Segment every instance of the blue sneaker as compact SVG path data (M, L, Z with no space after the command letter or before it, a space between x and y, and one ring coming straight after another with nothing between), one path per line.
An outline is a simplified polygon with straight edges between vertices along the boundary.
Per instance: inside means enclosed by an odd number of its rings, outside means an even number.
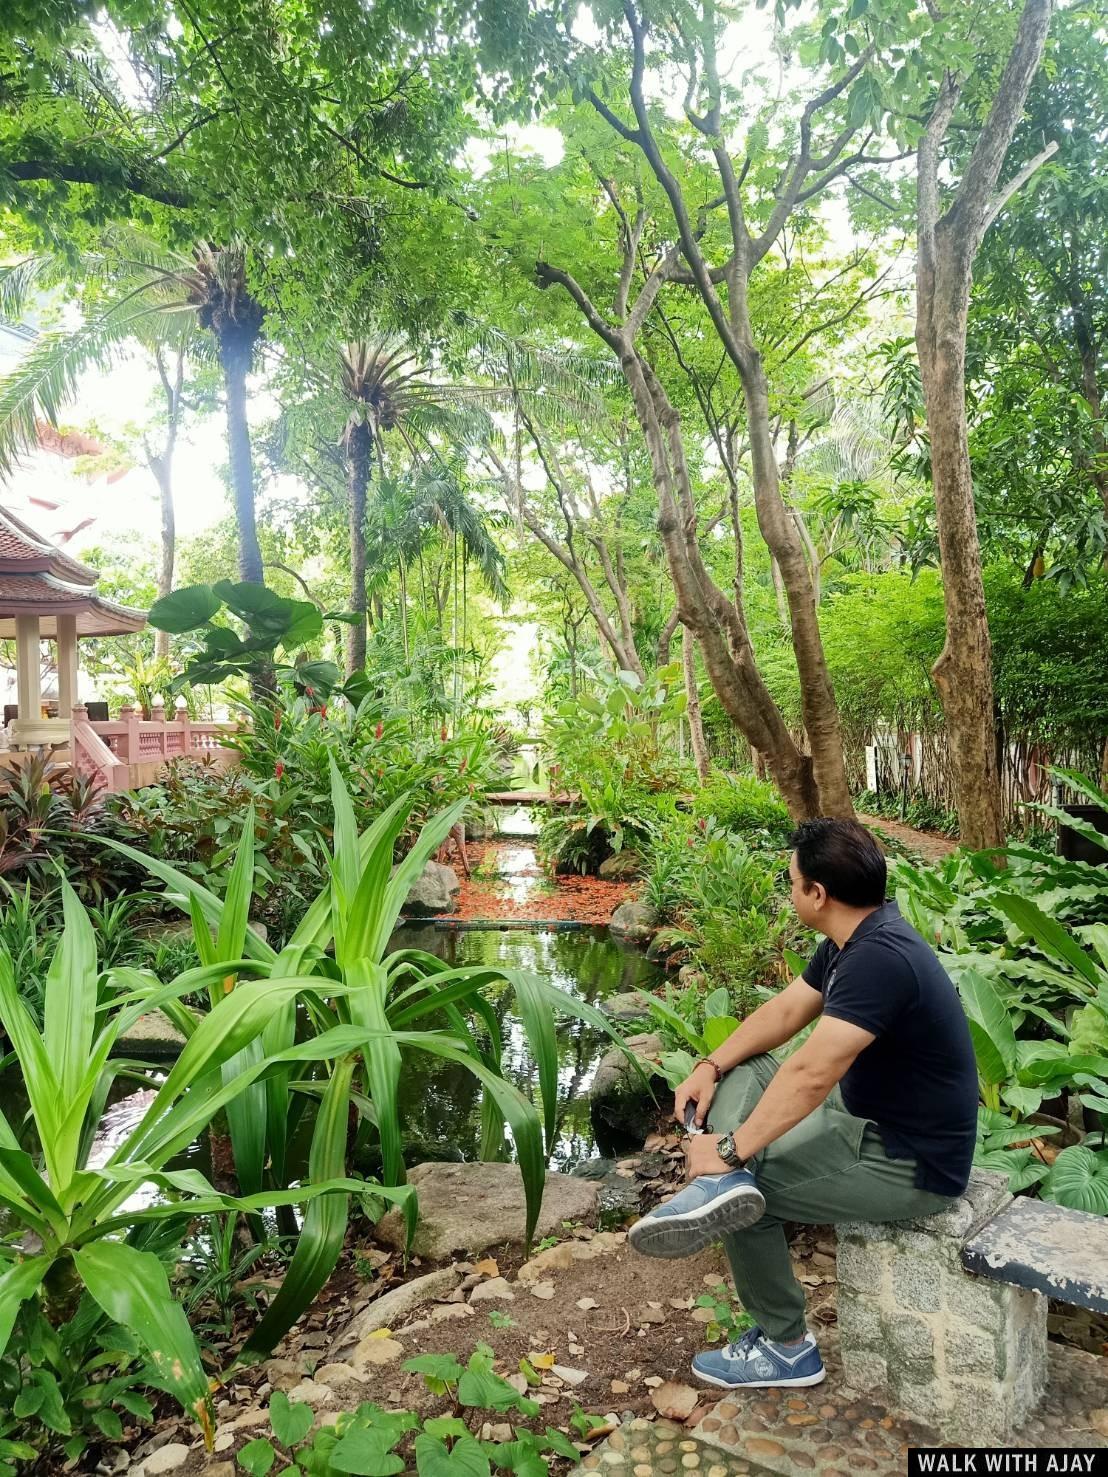
M738 1169L723 1174L699 1176L667 1202L660 1205L633 1225L628 1236L629 1244L641 1254L662 1258L679 1258L694 1254L730 1232L746 1228L758 1220L765 1211L765 1201L750 1170Z
M826 1372L815 1339L807 1332L803 1343L794 1350L768 1340L759 1327L754 1326L736 1342L723 1348L701 1352L692 1361L693 1372L703 1382L726 1389L777 1387L803 1387L817 1385L825 1380Z

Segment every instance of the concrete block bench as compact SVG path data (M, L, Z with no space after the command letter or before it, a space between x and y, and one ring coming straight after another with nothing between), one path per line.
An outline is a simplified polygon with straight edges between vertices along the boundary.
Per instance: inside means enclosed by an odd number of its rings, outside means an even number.
M1030 1414L1042 1395L1046 1380L1047 1292L1064 1297L1051 1282L1012 1277L1018 1253L1049 1271L1051 1260L1046 1243L1021 1244L1002 1231L1008 1215L1039 1215L1045 1207L1038 1202L1020 1201L1018 1212L1003 1176L975 1169L964 1196L943 1213L907 1222L841 1224L838 1228L838 1314L845 1384L860 1394L868 1394L961 1444L1003 1443ZM1002 1257L985 1248L1000 1234L1007 1249ZM1103 1229L1098 1217L1081 1217ZM967 1263L984 1277L966 1271Z

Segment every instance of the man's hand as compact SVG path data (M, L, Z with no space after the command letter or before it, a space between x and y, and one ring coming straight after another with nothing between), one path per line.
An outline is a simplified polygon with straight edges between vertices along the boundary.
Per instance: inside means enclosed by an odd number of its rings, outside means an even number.
M735 1167L723 1161L715 1150L720 1136L709 1134L691 1136L683 1144L686 1162L686 1180L691 1181L701 1176L728 1173Z
M696 1124L703 1128L717 1085L715 1074L710 1065L700 1062L676 1090L674 1116L679 1124L684 1128L686 1107L690 1102L696 1104Z

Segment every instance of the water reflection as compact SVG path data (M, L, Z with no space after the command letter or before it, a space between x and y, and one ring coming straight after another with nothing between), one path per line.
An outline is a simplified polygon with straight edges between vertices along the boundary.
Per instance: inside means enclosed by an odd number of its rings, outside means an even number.
M604 927L574 931L488 930L446 930L429 923L408 923L395 932L391 946L423 949L453 966L491 964L532 972L581 999L597 1004L610 995L639 987L652 988L662 978L659 968L609 937ZM481 1087L476 1078L461 1065L415 1051L406 1055L400 1090L400 1113L409 1165L427 1158L473 1159L479 1156ZM596 1153L586 1094L596 1065L609 1044L603 1033L575 1019L562 1017L557 1025L557 1134L549 1164L565 1170ZM153 1100L154 1089L135 1089L134 1083L121 1077L114 1084L90 1153L89 1168L101 1168L133 1130ZM501 1037L503 1073L538 1103L537 1071L508 987L485 990ZM25 1088L15 1067L0 1076L0 1105L32 1153ZM207 1135L203 1135L172 1161L170 1168L194 1167L209 1177L211 1168ZM297 1178L306 1170L311 1118L305 1115L295 1137L289 1170ZM124 1210L138 1210L156 1201L163 1192L147 1184L128 1197ZM372 1148L359 1157L358 1168L372 1173L380 1162ZM446 1025L427 1019L427 1027Z
M421 948L454 965L492 964L533 972L578 998L597 1004L611 994L657 985L662 972L639 953L623 947L602 928L573 931L445 930L430 924L407 924L394 935L393 946ZM401 1088L401 1111L406 1133L416 1154L440 1153L445 1157L476 1158L480 1134L480 1087L465 1067L417 1055L406 1066ZM586 1096L597 1063L608 1044L602 1033L574 1018L558 1020L558 1132L550 1164L564 1170L596 1152ZM525 1033L514 1011L510 988L486 991L501 1034L503 1071L524 1093L538 1100L537 1069L528 1049Z

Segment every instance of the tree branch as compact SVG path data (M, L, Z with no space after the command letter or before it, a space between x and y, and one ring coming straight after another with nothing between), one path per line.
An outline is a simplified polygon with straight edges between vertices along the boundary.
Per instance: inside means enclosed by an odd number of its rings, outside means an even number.
M1056 153L1059 147L1057 141L1051 141L1048 145L1025 164L1010 181L1003 186L994 197L986 214L982 228L982 233L986 232L1013 195L1027 182L1040 166Z

